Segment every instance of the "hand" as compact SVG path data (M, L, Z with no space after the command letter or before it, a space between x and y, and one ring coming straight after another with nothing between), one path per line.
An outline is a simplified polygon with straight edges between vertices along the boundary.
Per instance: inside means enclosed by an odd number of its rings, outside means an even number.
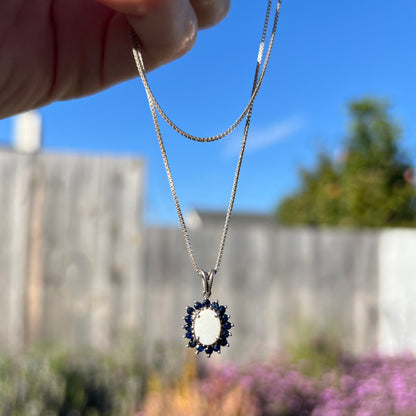
M231 0L0 0L0 119L21 112L56 101L92 94L137 74L132 58L128 25L132 25L141 41L146 69L150 70L176 59L191 49L196 39L197 29L214 25L226 16Z

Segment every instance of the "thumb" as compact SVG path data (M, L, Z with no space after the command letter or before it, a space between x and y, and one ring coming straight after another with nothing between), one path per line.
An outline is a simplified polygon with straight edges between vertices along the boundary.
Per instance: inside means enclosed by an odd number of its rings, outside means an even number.
M181 56L190 50L195 43L198 27L198 23L197 18L189 0L97 0L97 1L114 10L126 16L129 23L133 28L137 34L140 40L145 64L147 70L160 66Z

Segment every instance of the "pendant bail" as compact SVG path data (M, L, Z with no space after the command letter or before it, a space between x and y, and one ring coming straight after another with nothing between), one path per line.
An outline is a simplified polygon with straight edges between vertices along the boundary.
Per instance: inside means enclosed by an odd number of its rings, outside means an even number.
M210 273L207 272L201 269L200 270L200 274L202 282L203 288L203 296L208 299L211 295L212 286L214 277L216 273L216 270L212 269Z

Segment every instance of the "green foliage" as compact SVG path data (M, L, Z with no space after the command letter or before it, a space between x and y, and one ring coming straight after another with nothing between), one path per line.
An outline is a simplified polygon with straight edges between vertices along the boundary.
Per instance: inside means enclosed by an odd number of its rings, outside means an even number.
M58 415L59 404L63 401L65 387L64 381L59 374L54 371L49 360L43 357L36 357L29 355L14 357L5 354L1 354L0 359L0 414L3 416L21 416L54 415Z
M105 416L134 414L138 407L143 394L145 370L138 355L138 350L127 348L120 348L107 354L98 353L90 350L71 354L49 349L38 350L17 355L0 354L0 416L65 416L69 415L90 416Z
M304 169L300 170L301 190L283 200L276 210L276 217L280 224L294 225L301 224L314 226L323 225L333 225L367 227L398 226L414 226L416 220L415 187L412 181L412 170L405 154L399 149L400 129L391 119L388 113L388 105L384 102L373 99L365 99L349 104L351 123L348 136L345 143L345 152L342 162L336 162L328 154L322 153L315 168L310 170Z
M297 365L298 369L305 375L312 378L321 379L324 374L338 367L341 358L345 352L342 347L339 337L334 333L328 330L314 331L307 326L303 328L286 348L286 352L291 362Z

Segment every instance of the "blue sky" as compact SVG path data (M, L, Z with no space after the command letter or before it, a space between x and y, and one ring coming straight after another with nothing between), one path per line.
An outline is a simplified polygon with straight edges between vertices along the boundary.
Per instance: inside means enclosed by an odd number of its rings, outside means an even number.
M298 184L297 170L301 166L313 166L318 151L324 148L335 155L341 151L348 124L346 105L349 100L372 96L391 100L393 115L403 128L403 146L414 158L416 150L415 134L415 5L413 0L398 0L394 2L368 0L334 1L293 1L283 0L277 38L269 70L255 105L247 151L243 164L235 209L241 211L271 212L281 198L295 189ZM217 27L201 32L193 50L184 57L150 74L149 78L152 88L166 112L180 127L199 135L211 135L227 128L245 106L249 96L266 1L234 0L228 17ZM49 150L137 155L147 161L145 218L147 222L176 224L176 215L154 132L143 88L138 80L131 80L91 97L53 104L41 109L44 125L44 147ZM185 212L194 207L225 210L228 202L242 131L241 127L227 139L208 144L193 143L179 136L164 125L162 129L179 197ZM0 144L10 143L12 134L12 119L0 120Z

